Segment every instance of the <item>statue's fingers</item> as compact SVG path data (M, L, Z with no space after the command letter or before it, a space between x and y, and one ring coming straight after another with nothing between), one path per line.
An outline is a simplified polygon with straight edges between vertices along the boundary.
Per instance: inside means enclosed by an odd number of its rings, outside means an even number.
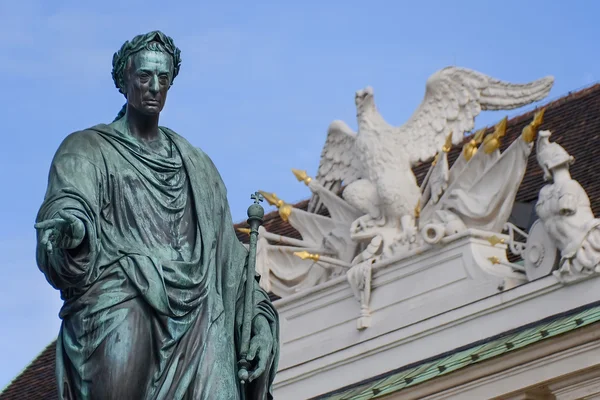
M52 253L54 249L53 236L57 234L56 230L52 228L53 229L49 229L45 230L41 239L40 242L41 245L46 247L46 251L50 253Z
M39 229L39 230L43 229L52 228L59 224L59 223L63 222L63 219L59 218L55 218L55 219L46 220L35 224L34 227L35 229Z
M249 378L250 382L259 377L263 374L266 368L266 358L267 360L266 354L263 358L263 356L259 356L259 361L257 366L252 373Z
M48 253L52 253L54 248L53 247L52 241L51 240L47 240L46 245L46 249Z
M49 242L49 238L53 231L52 229L46 229L43 233L41 238L40 240L40 244L45 245Z
M254 359L259 348L259 345L257 341L252 341L249 348L248 352L246 356L246 360L249 361L255 360Z

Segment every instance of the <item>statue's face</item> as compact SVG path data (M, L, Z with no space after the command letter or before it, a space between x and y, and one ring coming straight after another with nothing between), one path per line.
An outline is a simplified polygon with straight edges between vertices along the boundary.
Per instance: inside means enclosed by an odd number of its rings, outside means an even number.
M142 114L147 115L158 115L162 110L166 101L167 93L171 83L173 74L173 64L172 59L169 55L162 52L144 50L132 55L131 60L127 69L125 79L126 92L128 104Z

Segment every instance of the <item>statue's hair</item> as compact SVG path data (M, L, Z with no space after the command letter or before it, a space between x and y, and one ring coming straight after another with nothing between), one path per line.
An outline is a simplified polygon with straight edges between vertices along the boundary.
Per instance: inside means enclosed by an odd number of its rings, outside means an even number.
M124 76L129 61L132 55L143 50L158 51L168 54L172 57L173 63L173 75L171 78L171 85L179 72L181 64L181 53L180 49L176 47L172 38L159 31L153 31L148 33L135 36L131 41L126 41L119 50L114 54L112 64L112 77L114 82L120 93L126 95L124 89L125 85ZM127 103L125 104L115 119L115 121L121 118L125 115Z

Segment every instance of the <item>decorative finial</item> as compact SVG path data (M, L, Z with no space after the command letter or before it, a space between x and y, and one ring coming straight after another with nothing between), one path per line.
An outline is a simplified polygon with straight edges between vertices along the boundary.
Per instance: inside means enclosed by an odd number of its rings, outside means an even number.
M292 169L292 171L295 176L299 182L303 182L308 186L312 180L312 178L308 176L306 170L304 170Z
M482 142L487 128L483 128L478 131L474 134L469 142L463 146L463 151L462 153L465 159L468 161L475 155L477 151L479 146Z
M527 143L531 143L535 140L540 127L543 122L543 117L545 112L545 108L544 108L535 113L534 117L531 123L524 127L522 132L522 136L523 140Z
M504 117L495 127L495 131L484 138L483 143L484 151L486 154L490 154L495 151L500 147L501 143L501 138L505 136L507 127L507 122L508 118Z
M256 192L250 196L253 201L254 199L254 203L248 208L247 214L250 219L255 218L262 219L264 216L264 210L262 206L259 203L263 201L263 197L260 192Z
M320 258L320 255L315 253L310 253L306 251L302 251L298 252L295 252L292 254L304 260L308 259L318 262Z
M277 197L276 193L269 193L262 191L257 192L264 197L269 204L278 208L281 219L285 222L287 222L292 212L293 207Z
M257 204L258 204L264 200L264 198L262 194L258 191L256 192L250 196L253 201L254 199L254 203Z

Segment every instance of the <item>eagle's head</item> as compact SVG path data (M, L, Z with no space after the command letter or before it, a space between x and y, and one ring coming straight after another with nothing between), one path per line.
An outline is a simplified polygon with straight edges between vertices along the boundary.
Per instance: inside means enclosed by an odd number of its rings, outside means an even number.
M357 114L359 115L366 111L370 109L374 109L375 108L373 92L373 88L369 86L365 88L356 92L355 97L355 102L357 110Z

